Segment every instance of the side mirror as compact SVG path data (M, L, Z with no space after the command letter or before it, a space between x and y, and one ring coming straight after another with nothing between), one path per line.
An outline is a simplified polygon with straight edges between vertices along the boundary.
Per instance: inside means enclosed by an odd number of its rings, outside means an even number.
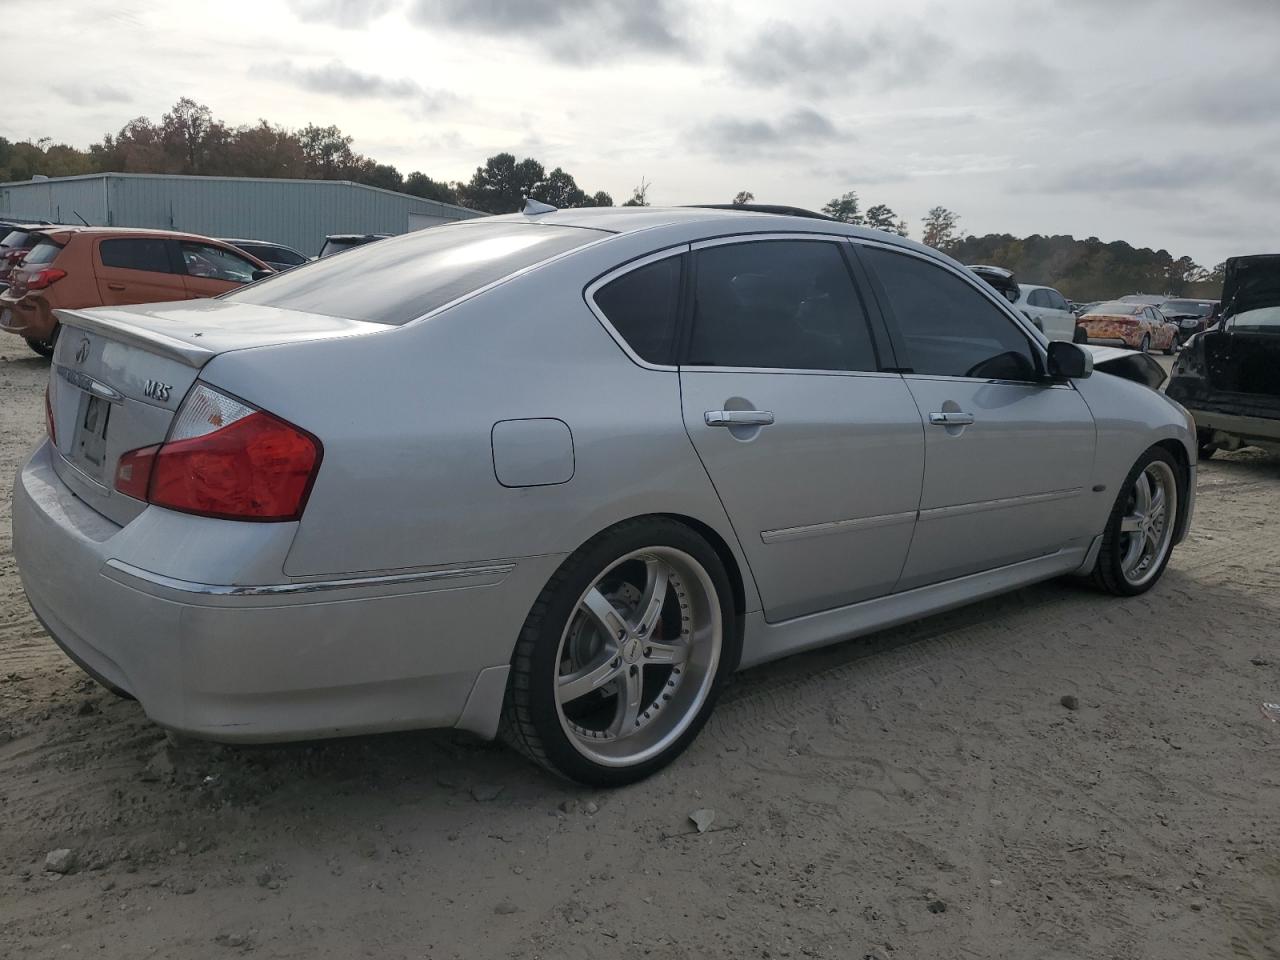
M256 282L257 281L274 275L276 271L269 269L255 269L252 273L252 280Z
M1078 379L1089 377L1093 370L1093 356L1091 352L1076 344L1064 341L1051 341L1048 346L1048 375L1055 380Z

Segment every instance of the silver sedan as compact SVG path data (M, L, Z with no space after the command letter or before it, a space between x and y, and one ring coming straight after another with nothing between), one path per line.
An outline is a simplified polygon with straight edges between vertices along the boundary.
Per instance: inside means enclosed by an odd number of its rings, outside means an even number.
M897 237L813 217L696 208L556 211L534 206L526 213L431 228L295 268L215 300L60 312L62 327L48 386L48 436L19 471L14 508L14 547L32 608L67 654L104 685L136 697L154 722L188 735L227 741L268 741L447 726L504 738L539 764L582 782L609 785L634 781L670 762L697 736L729 674L743 667L886 627L1050 577L1081 574L1116 596L1138 595L1156 583L1192 517L1196 447L1189 415L1134 374L1144 357L1048 341L989 287L944 255Z

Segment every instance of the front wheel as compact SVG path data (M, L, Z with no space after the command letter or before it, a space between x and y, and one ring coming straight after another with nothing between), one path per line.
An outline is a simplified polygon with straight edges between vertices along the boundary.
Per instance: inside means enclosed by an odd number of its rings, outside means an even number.
M1157 447L1148 451L1133 467L1121 488L1105 529L1101 548L1093 576L1096 585L1107 592L1121 596L1133 596L1146 592L1159 580L1170 558L1181 496L1184 488L1179 466L1167 450Z
M595 786L618 786L640 780L671 762L689 745L708 718L724 679L737 667L741 642L728 576L718 555L705 540L684 525L662 517L625 522L595 537L564 562L538 598L519 636L503 713L502 737L519 751L546 768L578 782Z
M1077 344L1085 344L1088 340L1088 335L1086 330L1081 326L1077 325L1074 329L1073 338L1073 342Z
M1149 334L1144 334L1141 340L1139 347L1140 352L1145 353L1143 354L1149 353L1151 344L1151 338Z
M50 358L54 351L56 344L56 337L46 340L42 340L26 338L26 342L32 351L44 358Z

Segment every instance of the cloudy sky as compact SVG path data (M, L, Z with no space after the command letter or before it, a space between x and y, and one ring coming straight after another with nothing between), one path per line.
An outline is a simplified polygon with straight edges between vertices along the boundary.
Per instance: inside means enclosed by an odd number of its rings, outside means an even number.
M760 201L816 207L847 189L896 209L919 237L919 219L936 203L956 210L967 232L1068 233L1167 249L1211 265L1232 254L1275 250L1274 223L1280 219L1280 0L787 0L639 0L187 0L183 2L45 0L38 15L42 25L73 24L53 70L7 71L0 134L14 140L42 136L84 147L138 114L158 118L180 95L196 98L228 123L338 124L367 156L441 179L466 179L488 155L505 150L569 170L587 190L606 189L620 202L643 177L656 204L726 202L745 188ZM0 21L31 14L26 0L0 0Z

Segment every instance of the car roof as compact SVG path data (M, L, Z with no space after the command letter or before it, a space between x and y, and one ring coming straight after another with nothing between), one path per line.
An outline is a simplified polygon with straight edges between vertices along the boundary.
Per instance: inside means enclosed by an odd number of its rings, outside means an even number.
M216 239L221 242L233 245L248 244L273 247L292 251L294 249L286 244L274 241L245 238L230 238L220 237Z
M65 235L65 239L82 235L92 237L158 237L182 240L228 242L202 235L178 231L148 228L114 227L61 225L63 226L42 226L32 229L36 232L47 235Z
M348 233L346 234L334 234L326 235L325 240L372 239L386 239L393 235L387 234L363 233Z

